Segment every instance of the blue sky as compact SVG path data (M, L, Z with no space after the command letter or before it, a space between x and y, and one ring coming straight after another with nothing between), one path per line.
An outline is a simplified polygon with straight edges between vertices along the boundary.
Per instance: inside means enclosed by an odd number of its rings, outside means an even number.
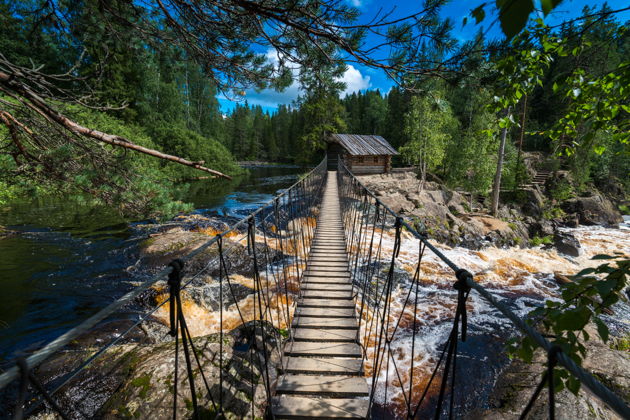
M387 92L393 84L382 71L357 64L350 64L343 78L347 86L342 95L366 89L378 89L382 92ZM467 41L474 37L480 26L475 24L473 19L469 19L468 24L463 27L462 22L464 17L469 15L471 10L482 4L484 0L452 0L442 9L441 16L452 20L454 28L452 35L461 42ZM350 4L358 8L363 14L361 20L367 20L380 10L387 11L394 9L392 16L406 16L422 8L422 0L404 1L370 0L345 0ZM294 82L291 86L282 92L267 89L260 92L248 90L243 98L251 105L260 105L265 111L274 112L280 104L289 104L296 99L299 93L299 85ZM580 16L583 8L586 5L599 7L603 2L595 0L565 0L544 20L551 25ZM227 113L235 107L235 102L229 100L222 96L218 96L219 103L223 112ZM612 9L619 9L628 7L628 0L608 0L607 2ZM488 38L500 38L502 35L498 22L488 29ZM486 16L485 20L480 24L486 29L495 19L491 16ZM621 12L618 18L623 21L630 20L630 11ZM272 61L276 59L274 51L267 51L268 58ZM494 0L486 0L485 3L493 4ZM490 11L488 5L485 10Z

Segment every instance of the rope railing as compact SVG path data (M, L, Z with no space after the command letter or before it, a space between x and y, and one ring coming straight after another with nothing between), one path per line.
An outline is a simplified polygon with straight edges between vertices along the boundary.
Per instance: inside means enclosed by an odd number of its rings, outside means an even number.
M306 260L314 233L314 216L320 204L327 173L325 160L300 180L227 230L209 239L187 255L171 262L169 266L28 357L16 359L15 366L0 375L0 408L18 420L43 411L52 411L64 418L81 419L115 415L126 416L161 417L169 411L173 417L260 417L265 415L272 393L272 384L283 359L282 344L287 338ZM150 292L156 300L154 309L142 314L105 343L82 344L94 336L123 309L129 306ZM172 396L154 401L155 407L142 407L142 399L150 399L151 369L155 369L153 357L163 357L162 364L174 362L165 387ZM218 292L214 308L202 308L193 293ZM139 396L137 412L127 412L123 391ZM91 399L107 401L100 405L83 403ZM206 309L201 317L194 311ZM93 381L85 381L93 373Z
M360 324L359 341L363 348L365 373L371 379L370 410L380 418L422 418L461 417L465 397L459 389L462 381L471 382L470 378L460 378L462 369L458 354L458 345L467 340L469 316L466 303L470 300L479 301L479 297L506 318L524 334L530 337L547 352L547 366L540 381L520 418L527 416L544 387L548 388L548 414L551 419L555 417L554 369L558 364L576 377L587 389L623 418L630 418L630 409L624 401L576 363L558 347L554 345L510 308L508 301L502 300L474 280L471 273L459 267L429 241L426 234L420 233L388 207L359 181L340 160L337 173L339 186L342 218L346 230L349 258ZM425 269L444 276L452 276L452 291L440 290L446 299L445 306L452 307L450 328L445 332L443 345L436 348L437 354L428 349L418 349L422 319L420 311L430 314L425 306L433 301L421 297L427 287ZM400 350L404 348L406 353L403 358Z

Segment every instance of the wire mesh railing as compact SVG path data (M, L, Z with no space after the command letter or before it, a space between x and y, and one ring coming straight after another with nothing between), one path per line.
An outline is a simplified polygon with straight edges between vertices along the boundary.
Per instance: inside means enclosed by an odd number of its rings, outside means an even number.
M465 416L476 388L481 386L479 379L470 375L483 369L471 369L471 363L484 363L469 356L462 361L461 348L469 337L471 327L483 332L483 326L468 325L471 309L485 305L497 316L502 317L523 333L530 337L547 352L547 367L520 418L525 418L544 388L548 389L546 405L549 418L555 417L555 402L554 369L560 364L573 375L592 393L623 418L630 418L630 410L624 401L578 365L531 326L514 313L508 302L475 282L471 273L458 267L423 235L385 205L356 178L340 160L337 173L343 222L346 232L351 275L356 295L356 303L360 326L359 340L364 352L364 370L370 384L370 415L374 418L460 418ZM436 287L435 277L451 279L448 287ZM424 335L429 335L442 341L427 347ZM426 325L440 316L442 322ZM478 400L471 405L478 407Z
M304 269L314 232L315 222L327 175L325 159L302 179L229 229L209 239L183 258L175 260L159 273L33 354L15 361L15 365L0 375L0 402L3 411L15 419L46 413L69 419L100 418L260 418L266 416L274 382L283 357L281 344L291 339L289 331ZM117 325L112 316L142 298L153 301L154 307L129 324ZM111 323L116 324L115 332L106 334Z

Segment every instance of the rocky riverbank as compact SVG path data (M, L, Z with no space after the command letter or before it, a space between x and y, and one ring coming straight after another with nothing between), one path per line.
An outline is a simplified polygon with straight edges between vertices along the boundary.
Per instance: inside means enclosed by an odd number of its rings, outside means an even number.
M539 384L546 367L546 357L542 351L538 351L531 365L515 359L498 377L490 398L488 410L476 410L466 415L468 419L509 420L518 418ZM586 329L592 340L584 343L587 355L582 364L585 369L591 373L601 382L626 401L630 401L630 355L626 344L619 345L623 338L614 339L609 343L604 343L599 339L595 325L588 325ZM622 419L582 385L577 396L565 389L556 394L556 418L564 420L584 420L596 418L610 420ZM546 388L534 405L528 418L537 419L545 419L548 415L548 401Z
M579 245L569 236L560 232L559 228L598 224L608 226L615 226L624 220L611 202L600 193L592 193L555 203L557 212L548 212L549 200L537 186L521 191L517 194L507 193L501 195L502 204L496 217L490 215L485 202L473 199L469 194L452 190L436 182L426 182L423 189L419 190L419 181L413 172L396 173L360 176L361 182L395 212L412 221L418 229L423 231L432 239L452 247L458 246L473 249L480 249L487 246L506 247L554 244L558 250L569 255L579 253Z

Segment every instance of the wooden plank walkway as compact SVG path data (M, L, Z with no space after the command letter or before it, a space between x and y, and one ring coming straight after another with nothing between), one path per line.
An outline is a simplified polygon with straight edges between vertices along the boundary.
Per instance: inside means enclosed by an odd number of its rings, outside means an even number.
M341 218L336 171L329 171L320 213L303 280L301 292L291 329L293 340L288 342L285 348L285 363L283 375L279 380L272 403L273 416L277 419L366 419L368 409L368 387L362 371L362 352L357 340L358 328L347 256L345 236Z

